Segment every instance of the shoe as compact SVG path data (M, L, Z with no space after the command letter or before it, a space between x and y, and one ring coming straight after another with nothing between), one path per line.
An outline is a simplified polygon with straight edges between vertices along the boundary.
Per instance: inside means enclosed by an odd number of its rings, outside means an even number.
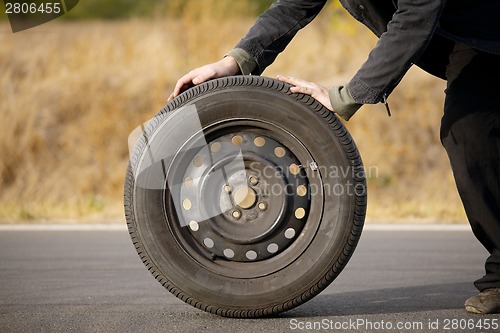
M469 312L479 314L487 314L500 313L500 288L491 288L483 291L478 295L469 298L465 303L465 309Z

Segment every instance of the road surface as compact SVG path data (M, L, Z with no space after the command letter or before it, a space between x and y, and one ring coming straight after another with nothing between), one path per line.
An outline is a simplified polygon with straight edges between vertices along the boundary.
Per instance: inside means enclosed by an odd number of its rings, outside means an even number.
M301 331L370 332L500 332L487 325L500 324L500 315L483 316L467 314L463 308L465 299L476 293L471 281L483 275L483 263L487 254L467 228L400 228L368 226L353 257L345 269L333 284L311 301L276 318L239 320L223 318L202 312L180 301L165 290L142 265L124 227L99 229L74 227L44 230L11 230L0 227L0 332L249 332L296 332Z

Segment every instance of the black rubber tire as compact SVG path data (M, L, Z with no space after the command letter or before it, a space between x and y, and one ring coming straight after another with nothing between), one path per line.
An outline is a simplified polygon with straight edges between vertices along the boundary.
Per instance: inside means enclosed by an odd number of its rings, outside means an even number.
M326 288L344 268L356 247L362 231L366 209L366 186L362 162L354 142L346 129L335 115L308 95L290 93L290 86L274 79L256 76L235 76L210 81L188 90L168 104L151 120L136 144L130 159L125 180L124 193L125 214L130 235L140 257L153 276L170 292L185 302L199 309L222 316L243 318L271 316L295 307L309 300ZM201 254L195 254L176 226L176 214L169 197L167 186L146 190L137 184L137 177L152 177L143 166L152 146L167 144L177 148L183 145L174 132L169 132L162 126L172 113L191 105L195 105L203 130L218 124L247 124L251 126L265 124L276 132L290 133L316 163L317 182L322 186L318 195L310 198L311 211L299 236L278 255L255 262L210 261ZM176 157L165 157L162 163L163 170ZM342 193L335 192L334 188L342 189ZM299 151L292 146L289 151Z

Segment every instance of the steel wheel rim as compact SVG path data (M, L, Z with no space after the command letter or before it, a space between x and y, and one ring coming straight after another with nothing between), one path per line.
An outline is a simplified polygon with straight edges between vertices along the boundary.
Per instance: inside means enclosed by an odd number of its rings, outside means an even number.
M321 175L315 167L316 163L310 153L298 138L276 124L256 119L231 119L206 126L203 131L208 144L200 146L195 143L201 132L194 136L179 150L185 153L174 156L168 168L168 173L173 172L180 181L180 189L175 193L165 184L164 213L167 218L167 225L186 254L212 272L230 277L251 278L271 274L288 266L304 252L312 241L319 227L323 209L323 196ZM242 154L246 172L244 176L234 173L227 161L234 160L237 150ZM213 181L211 175L222 169L228 172L223 180ZM220 215L211 216L210 210L215 201L219 206ZM202 193L212 193L216 199L205 201ZM282 171L270 177L269 169ZM176 212L173 200L176 196L179 203ZM209 219L199 218L208 213ZM273 191L266 192L270 185Z

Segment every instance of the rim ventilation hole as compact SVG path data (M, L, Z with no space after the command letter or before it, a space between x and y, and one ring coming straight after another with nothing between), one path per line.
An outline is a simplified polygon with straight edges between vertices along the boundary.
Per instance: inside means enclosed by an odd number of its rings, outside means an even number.
M265 139L262 137L256 137L254 140L254 145L258 147L263 147L265 144Z
M203 242L206 247L209 248L213 248L214 246L215 245L213 240L209 238L205 238Z
M225 256L230 259L234 257L235 254L233 250L231 249L225 249L223 252L224 256Z
M304 218L305 214L305 209L303 208L297 208L295 211L295 216L297 219L301 219Z
M289 228L287 229L286 229L284 234L287 239L292 239L295 235L296 232L295 231L293 228Z
M276 147L274 150L274 154L279 158L281 158L285 156L286 152L284 148L280 147Z
M192 231L197 231L199 230L199 226L198 222L197 222L193 220L189 222L189 226Z
M231 142L235 145L241 145L243 142L243 137L239 135L236 135L232 137Z
M193 184L193 178L191 177L186 177L184 181L184 185L186 188L190 188Z
M292 163L289 167L289 170L291 174L295 175L299 174L300 170L300 166L296 164Z
M257 253L254 251L252 250L250 250L245 253L247 254L245 254L247 259L251 260L255 260L257 257Z
M302 197L306 195L307 193L307 189L305 185L299 185L297 188L297 195L301 196Z
M192 204L191 200L187 199L184 199L182 203L182 205L185 211L186 210L190 210L192 208Z
M277 244L273 243L272 243L267 246L267 251L270 253L275 253L279 250L279 246Z
M193 165L196 167L200 167L202 166L204 162L204 158L201 156L197 156L193 161Z
M221 149L221 144L219 142L216 142L212 143L210 147L211 151L211 152L216 153L220 151Z

